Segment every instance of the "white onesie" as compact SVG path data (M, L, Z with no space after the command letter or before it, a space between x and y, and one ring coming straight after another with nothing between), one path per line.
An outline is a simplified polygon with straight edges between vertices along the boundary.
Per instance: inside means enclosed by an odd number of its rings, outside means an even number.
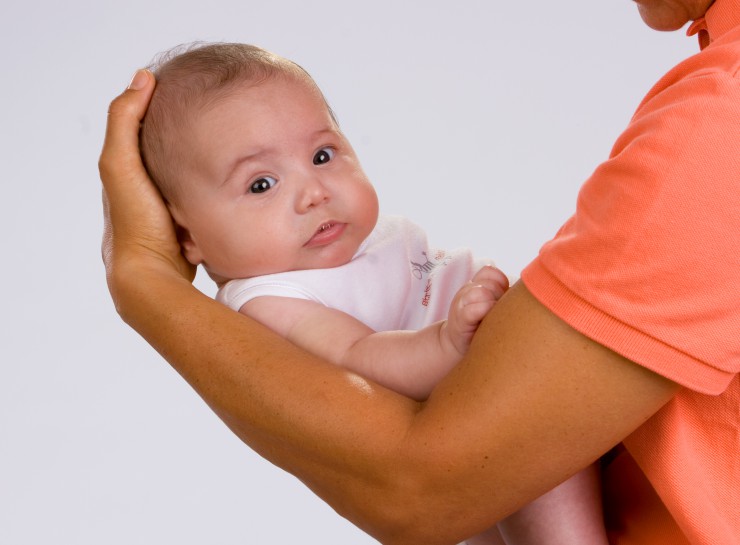
M450 251L429 248L426 235L422 229L405 218L396 216L380 216L375 229L363 243L350 262L336 268L293 271L230 281L220 288L215 298L236 311L251 299L262 296L280 296L312 300L351 315L376 331L415 330L447 317L450 303L457 291L487 262L474 260L471 251L463 248Z

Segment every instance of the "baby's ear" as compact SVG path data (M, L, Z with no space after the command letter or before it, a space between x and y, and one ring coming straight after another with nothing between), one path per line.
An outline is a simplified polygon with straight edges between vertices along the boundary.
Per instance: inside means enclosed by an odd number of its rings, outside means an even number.
M169 203L167 203L171 215L174 221L177 239L180 245L182 253L188 262L196 267L203 262L202 256L188 229L184 226L184 222L179 211Z
M188 262L195 266L200 265L203 261L202 256L195 242L194 242L188 229L176 223L176 235L184 256Z

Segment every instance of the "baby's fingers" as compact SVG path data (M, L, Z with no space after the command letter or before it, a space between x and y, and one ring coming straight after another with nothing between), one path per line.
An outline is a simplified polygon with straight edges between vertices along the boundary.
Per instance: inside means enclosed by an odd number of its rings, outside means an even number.
M460 319L464 323L476 326L492 308L500 296L486 286L481 284L475 284L471 282L462 288L459 293L458 307Z
M472 284L484 287L491 292L496 300L500 299L509 287L509 281L505 274L499 269L490 265L486 265L479 270L473 277L471 281Z

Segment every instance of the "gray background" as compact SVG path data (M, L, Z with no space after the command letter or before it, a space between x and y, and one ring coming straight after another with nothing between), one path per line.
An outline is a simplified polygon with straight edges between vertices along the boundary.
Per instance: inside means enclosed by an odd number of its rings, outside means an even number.
M134 70L162 50L190 40L251 41L297 61L312 73L325 92L378 191L384 212L405 214L428 228L432 241L441 246L471 246L514 277L572 211L579 185L605 156L644 93L665 70L697 49L695 42L679 33L659 34L643 26L630 0L459 1L279 1L260 2L215 0L209 2L133 0L123 3L43 0L35 3L4 2L0 10L2 129L0 133L2 288L0 360L0 544L197 544L374 543L290 477L243 446L157 354L117 318L107 293L99 252L101 213L97 163L109 100L124 88ZM213 294L207 279L199 276L198 287Z

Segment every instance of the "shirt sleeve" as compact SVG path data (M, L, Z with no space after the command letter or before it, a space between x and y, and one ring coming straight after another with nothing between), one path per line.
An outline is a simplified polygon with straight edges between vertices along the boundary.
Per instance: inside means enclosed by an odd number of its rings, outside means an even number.
M645 99L622 136L618 139L608 160L599 166L580 191L576 211L552 240L543 246L537 258L521 273L524 283L539 301L577 330L631 360L698 392L719 394L740 370L740 83L736 72L694 70L688 78L668 74Z

